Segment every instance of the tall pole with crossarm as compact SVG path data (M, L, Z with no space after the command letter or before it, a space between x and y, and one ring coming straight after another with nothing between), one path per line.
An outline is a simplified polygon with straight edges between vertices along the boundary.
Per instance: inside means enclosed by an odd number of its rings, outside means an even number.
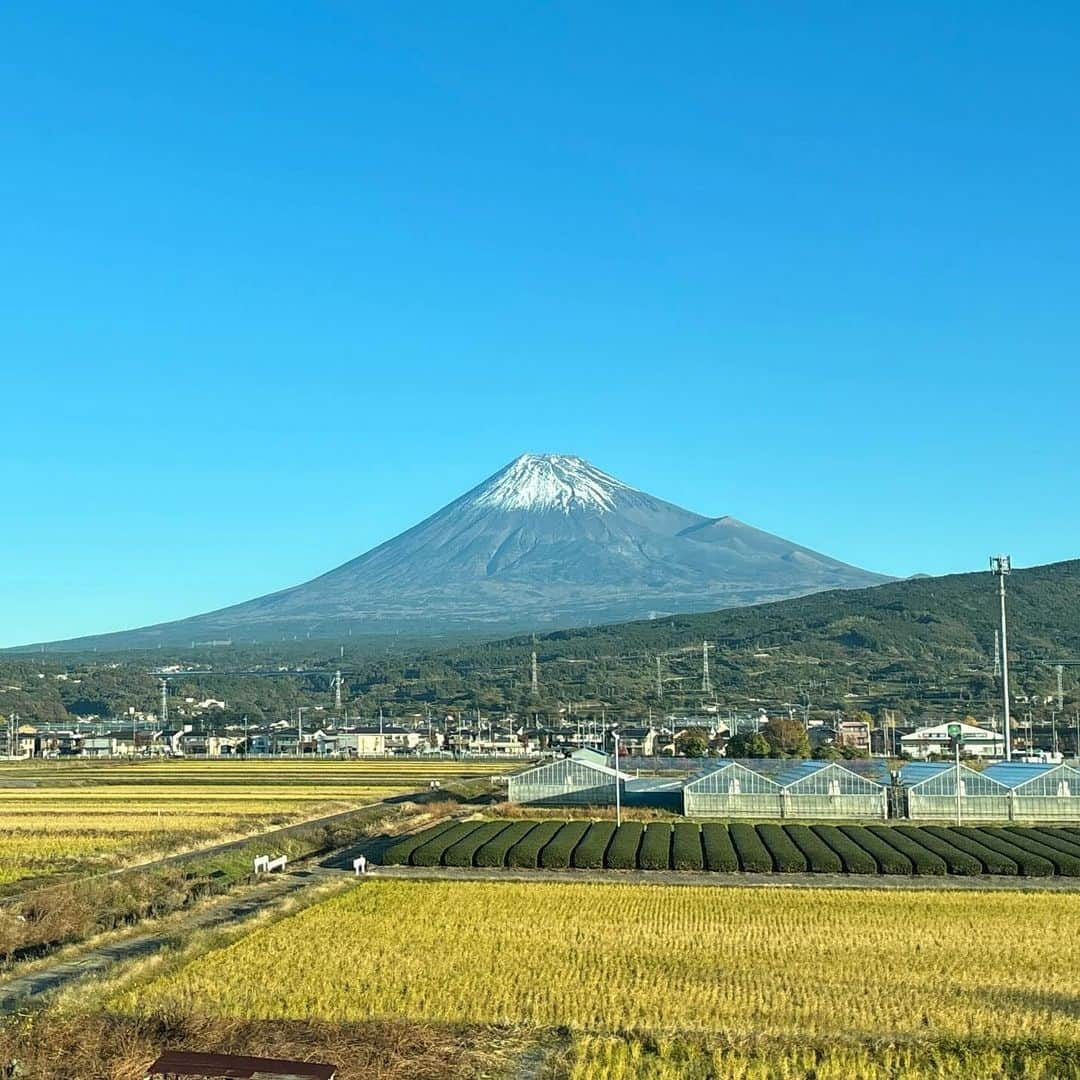
M1012 752L1007 636L1005 578L1011 573L1011 559L1009 555L997 555L990 558L991 571L999 580L1000 612L1001 664L1001 678L1003 706L1005 760L1011 761Z

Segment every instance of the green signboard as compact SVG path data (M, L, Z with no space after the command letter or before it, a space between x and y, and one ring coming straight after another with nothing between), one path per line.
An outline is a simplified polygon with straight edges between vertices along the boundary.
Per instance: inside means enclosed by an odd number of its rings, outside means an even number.
M957 723L950 723L947 728L948 736L955 741L961 738L962 726Z

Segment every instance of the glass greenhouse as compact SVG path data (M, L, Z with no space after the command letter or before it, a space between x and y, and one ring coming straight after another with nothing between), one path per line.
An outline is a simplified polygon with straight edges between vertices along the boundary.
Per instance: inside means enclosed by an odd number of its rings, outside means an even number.
M1010 799L1009 788L988 773L978 773L962 764L958 767L941 763L917 763L904 766L900 773L900 782L907 793L907 817L914 819L955 820L959 811L960 820L1005 820L1009 818Z
M744 765L732 761L725 763L715 770L687 783L683 789L683 814L693 817L778 817L782 816L781 787L775 781Z
M802 761L786 770L776 778L782 788L783 816L794 818L825 819L888 818L888 787L869 776L859 774L837 762L817 761Z
M1068 764L1034 764L1011 762L1003 762L989 766L984 774L1008 787L1011 804L1011 818L1019 821L1032 820L1055 821L1080 820L1080 770Z
M545 763L510 777L508 797L511 803L524 803L558 805L614 805L616 797L616 784L620 784L620 794L625 788L624 780L616 770L595 760L599 755L573 756Z

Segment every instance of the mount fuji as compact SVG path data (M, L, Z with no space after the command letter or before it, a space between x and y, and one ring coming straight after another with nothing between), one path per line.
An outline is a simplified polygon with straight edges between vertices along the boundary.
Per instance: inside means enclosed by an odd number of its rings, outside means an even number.
M864 587L889 580L754 528L731 517L704 517L635 489L574 456L525 454L432 516L389 541L311 581L266 596L184 620L64 643L73 647L127 648L210 640L264 640L405 632L421 635L458 631L505 632L626 620L776 600L826 589Z

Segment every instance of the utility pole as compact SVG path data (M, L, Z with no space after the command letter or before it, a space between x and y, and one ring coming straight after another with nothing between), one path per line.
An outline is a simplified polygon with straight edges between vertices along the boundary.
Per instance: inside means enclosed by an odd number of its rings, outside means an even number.
M999 580L1001 656L1001 679L1003 706L1003 724L1005 757L1007 761L1012 761L1012 750L1008 658L1005 579L1011 572L1011 557L1007 555L997 555L990 558L991 571Z
M613 731L614 756L616 773L615 780L616 820L617 828L621 826L621 806L619 784L620 779L618 730L616 726Z
M709 669L708 651L709 647L707 641L703 641L702 653L703 657L702 694L707 695L711 693L711 683Z

